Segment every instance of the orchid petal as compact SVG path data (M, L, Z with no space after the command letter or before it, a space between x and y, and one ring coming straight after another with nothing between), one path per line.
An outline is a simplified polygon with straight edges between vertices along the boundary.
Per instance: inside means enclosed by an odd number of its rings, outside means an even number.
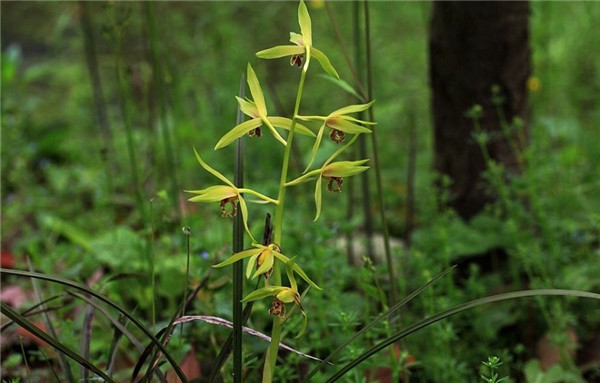
M285 303L291 303L295 302L295 298L298 293L297 292L297 291L291 288L285 288L287 289L283 290L276 295L276 298Z
M329 116L334 117L332 116L337 116L349 114L358 112L366 110L376 101L374 100L370 102L365 104L358 104L346 106L339 109L331 113Z
M313 47L311 49L312 58L313 56L318 61L325 72L331 76L337 79L340 79L339 75L335 69L326 55L321 51Z
M322 175L325 177L347 177L355 175L361 173L365 171L370 167L366 166L361 166L369 160L367 159L363 160L355 161L341 161L330 164L326 166L322 170Z
M322 176L317 179L315 190L315 197L316 215L313 221L317 221L320 215L321 209L322 199L321 190Z
M298 9L298 17L301 33L303 38L303 42L305 46L312 46L312 33L311 20L306 6L303 0L301 0Z
M271 122L273 126L283 128L290 131L292 120L288 118L282 117L266 117ZM295 132L313 137L316 135L309 129L303 125L296 123L295 128Z
M254 129L263 125L262 119L258 118L253 118L255 119L245 121L238 125L233 128L223 136L220 139L215 146L214 150L220 149L228 145L237 139L243 136L253 129Z
M248 62L247 69L247 82L255 104L257 108L258 112L261 117L265 117L267 114L266 104L265 102L264 95L257 77L253 69Z
M242 259L248 257L259 254L261 251L261 249L252 248L252 249L245 250L234 254L226 260L218 264L212 266L212 267L217 268L223 267L234 263L237 261Z
M330 127L334 129L348 133L358 134L359 133L372 133L371 129L367 128L344 119L345 116L341 116L337 117L332 117L327 119L326 124Z
M260 259L261 255L264 255L264 259L262 264L259 267L254 274L253 278L255 278L259 275L261 275L269 271L273 266L274 261L274 257L270 249L266 249L259 256L257 260L257 263Z
M258 109L257 108L254 102L249 101L241 98L237 96L234 97L237 99L240 109L243 113L252 118L256 118L259 117Z
M206 163L204 162L198 153L195 148L193 148L196 158L202 167L207 171L228 185L234 188L235 188L235 185L219 172L211 167Z
M256 53L257 57L265 59L274 59L289 56L303 54L305 51L304 47L300 46L288 45L280 45L282 46L277 46L260 51Z
M248 227L248 211L246 203L244 199L240 195L239 199L239 203L242 214L242 218L245 229L248 234L253 242L257 242L256 241L252 235Z
M255 268L255 264L256 266L257 259L260 254L259 252L251 257L246 268L246 278L249 279L250 279L252 275L252 272Z
M228 198L234 197L238 195L236 189L229 186L221 185L213 186L201 190L185 191L191 193L198 194L200 195L189 198L188 201L193 202L214 202L221 201Z
M312 281L302 269L296 264L294 264L293 269L298 275L312 287L318 290L323 290L316 283Z
M288 287L278 286L267 286L249 293L242 301L243 302L253 301L267 297L276 295Z
M323 124L318 131L316 139L311 152L311 156L308 164L305 169L303 173L306 173L308 170L312 165L316 157L323 135L325 128L325 124Z

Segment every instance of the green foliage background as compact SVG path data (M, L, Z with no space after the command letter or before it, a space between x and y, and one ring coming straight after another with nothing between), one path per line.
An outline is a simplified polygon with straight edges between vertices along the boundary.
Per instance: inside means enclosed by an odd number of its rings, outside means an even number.
M113 136L111 158L114 168L107 174L100 154L102 140L96 120L77 4L69 2L2 2L2 249L16 255L18 268L26 268L22 257L30 255L36 270L84 282L100 269L105 274L95 286L140 314L147 322L166 321L179 302L185 268L185 240L180 227L192 227L192 285L199 282L217 256L223 259L229 253L230 225L219 218L218 206L190 206L169 191L168 177L175 172L180 190L212 184L211 176L202 171L191 154L195 145L209 162L229 177L233 170L232 148L211 151L218 138L235 124L235 95L247 61L251 62L263 84L270 110L291 114L297 70L281 60L260 61L254 57L256 51L288 41L288 32L297 30L294 2L183 2L154 4L168 121L175 157L173 169L166 165L143 3L129 2L89 3L102 85ZM427 32L431 4L424 2L371 2L374 95L385 201L393 235L403 236L407 186L409 123L415 121L417 128L416 228L411 248L394 251L404 294L455 262L464 262L461 280L449 279L425 294L401 319L404 324L448 306L505 288L550 287L598 291L600 214L600 64L598 57L600 6L593 2L559 3L532 2L531 35L534 74L530 80L531 134L527 172L510 186L491 184L491 188L509 188L509 203L494 205L468 224L438 204L433 184L432 141L427 64ZM530 323L536 338L553 329L558 339L567 327L577 329L583 344L599 334L600 323L589 304L556 299L530 304L539 315L527 316L520 303L505 304L442 324L413 337L405 346L418 362L414 375L417 381L478 381L477 364L493 353L503 357L518 382L536 369L524 363L533 357L517 339L501 335L520 323ZM361 226L361 218L345 221L346 200L329 195L324 202L324 219L311 226L313 210L310 187L292 197L297 209L289 218L287 237L300 258L310 260L305 270L329 292L306 301L312 328L305 338L289 343L307 353L323 357L380 310L374 277L387 287L384 267L351 268L343 251L330 245L335 239ZM146 222L136 207L115 75L115 41L108 38L118 26L124 33L120 61L132 111L133 133L144 198L150 213ZM272 138L267 136L246 146L246 181L270 195L276 190L280 159ZM343 79L352 80L325 9L309 2L315 45L325 50ZM209 284L193 307L195 312L231 318L230 286L226 269L212 272ZM313 72L306 84L304 106L321 115L355 100ZM184 344L205 347L199 356L209 362L228 331L199 324L186 328ZM348 46L353 48L353 4L343 2L330 4ZM483 270L463 260L485 253L507 258L506 269ZM261 362L255 358L267 345L250 338L245 352L249 374L258 372ZM307 364L291 353L278 374L292 381ZM262 332L268 325L267 306L257 302L250 326ZM259 207L250 215L251 225L259 239L266 208ZM350 348L344 358L349 358L386 332L382 330ZM295 167L300 170L307 160L311 144L301 141ZM390 362L384 355L353 375L357 382L367 369ZM77 325L69 320L58 324L61 333L72 334ZM153 267L158 277L155 291L146 281ZM106 344L99 338L93 342L98 360ZM185 212L180 219L172 208L174 199ZM58 288L46 285L47 296L60 292ZM110 281L116 274L128 274L123 280ZM153 297L158 309L154 319L151 310ZM521 203L523 197L531 199L531 207ZM371 202L373 212L383 208Z

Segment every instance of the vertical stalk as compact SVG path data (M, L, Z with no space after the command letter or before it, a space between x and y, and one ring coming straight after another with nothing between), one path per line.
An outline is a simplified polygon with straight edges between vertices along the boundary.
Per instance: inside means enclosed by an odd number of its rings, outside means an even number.
M242 328L243 316L242 312L243 286L243 261L239 260L233 264L233 300L232 304L233 312L233 329L232 333L233 355L233 379L234 383L242 383ZM239 188L244 188L243 169L243 142L241 137L236 142L234 162L234 184ZM244 247L244 228L241 214L237 214L233 221L233 244L232 249L234 253L242 251ZM245 95L245 76L242 74L240 82L239 97L244 99ZM237 111L236 126L243 122L244 116L238 105Z
M397 285L392 261L387 220L385 209L385 204L383 196L382 181L378 151L377 134L377 129L373 129L371 134L372 140L372 147L373 157L376 179L378 201L380 205L380 214L384 239L385 253L390 282L390 286L389 305L391 306L397 301ZM367 79L367 85L368 99L373 100L372 64L370 34L370 22L368 1L363 1L364 8L365 28ZM369 108L369 116L371 121L375 121L373 108Z
M364 225L367 248L367 254L368 258L374 261L373 242L373 219L370 208L371 196L369 178L369 173L365 172L360 175L362 196L362 207L364 219ZM359 9L359 4L355 2L353 5L353 14L354 36L356 69L359 77L362 70L361 56L362 56L360 40ZM367 158L367 139L365 135L359 139L359 158ZM363 112L361 112L358 118L363 120Z
M305 81L310 59L310 55L306 54L306 62L301 73L294 109L294 113L283 156L281 175L279 186L278 201L275 212L275 221L273 242L281 246L283 225L283 218L285 202L286 186L290 157L293 141L294 133ZM271 341L267 350L263 373L263 383L268 383L272 381L273 376L276 363L278 349L281 337L281 325L283 320L276 316L274 316L271 337ZM274 285L281 285L281 275L280 262L276 260L273 266L273 271L270 278Z

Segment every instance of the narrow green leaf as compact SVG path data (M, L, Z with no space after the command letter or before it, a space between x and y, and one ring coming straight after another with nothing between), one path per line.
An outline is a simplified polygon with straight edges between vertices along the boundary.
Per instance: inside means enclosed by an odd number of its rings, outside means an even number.
M351 337L345 341L329 355L305 377L305 381L309 381L312 376L319 370L322 368L340 352L345 349L348 345L361 336L371 328L378 323L403 307L422 292L428 287L456 268L456 265L447 269L420 287L415 290L384 312L380 314L369 323L367 324Z
M321 51L313 47L312 46L311 51L312 56L318 61L325 72L334 78L338 80L340 79L339 75L335 69L326 55Z
M97 298L125 316L129 320L138 328L143 332L145 336L155 344L159 348L175 371L177 375L183 382L187 382L187 379L177 363L172 356L162 345L156 338L151 331L146 328L142 323L133 316L113 302L107 298L84 285L65 279L44 274L19 270L0 268L0 274L11 275L34 278L48 281L71 287L84 292Z
M384 349L407 336L419 330L439 321L459 313L487 304L508 300L540 296L568 296L600 300L600 294L589 292L573 290L549 289L541 289L537 290L527 290L500 294L474 300L461 304L428 317L409 326L397 332L391 336L367 350L347 364L326 381L329 382L335 382L349 371L373 355Z
M70 358L83 367L91 371L107 382L114 382L114 380L97 367L90 361L84 358L76 352L72 350L55 338L40 329L32 322L14 310L9 306L3 302L0 302L0 311L17 324L33 334L42 340L62 354Z
M257 57L265 59L273 59L278 58L300 54L304 53L305 51L304 47L300 46L288 45L283 46L278 46L259 51L256 54Z

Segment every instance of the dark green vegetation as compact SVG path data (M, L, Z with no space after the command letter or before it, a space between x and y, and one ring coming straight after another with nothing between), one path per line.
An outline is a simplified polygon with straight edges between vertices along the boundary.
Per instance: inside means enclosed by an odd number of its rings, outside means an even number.
M2 266L28 270L27 256L34 271L86 283L155 331L167 326L182 300L187 263L185 226L191 227L189 290L203 285L186 313L231 319L231 270L209 268L231 254L231 222L220 217L219 205L188 205L183 190L215 182L194 160L192 145L200 149L205 160L233 179L233 148L211 151L217 140L236 123L235 96L248 61L252 63L263 85L270 110L291 114L298 71L280 60L257 63L255 52L287 41L288 31L297 31L296 3L158 3L150 10L144 3L87 4L107 120L101 123L86 60L82 8L76 3L2 3ZM443 205L448 195L433 188L437 177L431 171L432 148L426 49L430 3L371 3L370 7L374 93L385 206L369 202L376 231L381 231L377 212L385 207L393 236L410 238L410 246L393 248L399 294L402 298L455 263L460 267L428 288L388 323L379 323L332 360L336 367L325 367L312 379L318 383L389 334L445 309L487 295L532 288L556 288L598 292L600 288L600 176L600 65L598 55L600 5L593 3L533 3L531 23L534 76L530 80L530 145L521 154L526 170L508 185L499 166L488 162L489 189L502 197L466 224ZM355 368L342 379L357 382L396 374L415 382L477 382L490 369L480 363L495 354L503 361L497 372L513 381L573 382L598 379L598 359L590 352L599 348L600 320L597 301L565 297L536 297L481 306L427 327ZM307 184L304 196L294 192L287 198L298 208L286 215L286 249L293 249L306 271L325 291L312 291L303 304L310 318L305 336L293 340L301 319L293 316L283 343L323 359L383 310L390 287L385 262L363 266L356 248L357 266L349 266L347 250L333 246L337 239L364 229L359 179L346 181L343 194L324 194L322 219L314 224L313 188ZM2 275L2 291L15 286L26 294L17 310L22 311L44 299L58 297L47 304L49 318L59 339L73 350L80 350L86 324L91 322L90 361L106 370L116 325L58 284L38 281L36 297L29 278ZM14 325L2 331L2 378L66 380L58 354L25 338L21 346ZM230 329L196 320L175 331L168 349L179 362L190 351L198 358L202 377L207 377ZM246 140L246 185L259 185L271 195L276 193L281 151L271 150L274 140L267 134L259 140ZM310 7L316 46L323 47L344 80L352 79L325 8ZM357 100L315 75L308 77L303 104L322 114ZM281 352L274 381L297 381L318 363L289 352ZM415 229L406 232L410 123L416 127ZM247 381L258 381L267 342L245 334L243 354ZM126 380L142 353L125 338L119 342L114 379ZM352 4L331 4L347 46L354 47ZM257 301L248 326L268 335L271 323L266 302ZM260 238L267 206L253 210L249 223L256 238ZM563 360L544 373L537 362L553 352ZM293 166L301 172L309 159L309 144L293 160ZM149 339L128 321L124 324L145 346ZM371 192L374 196L374 172L369 172ZM348 206L354 206L354 218L347 219ZM44 316L37 314L30 319L44 324ZM228 381L230 360L221 375ZM72 373L78 381L78 366L71 364ZM156 22L155 39L148 22Z

